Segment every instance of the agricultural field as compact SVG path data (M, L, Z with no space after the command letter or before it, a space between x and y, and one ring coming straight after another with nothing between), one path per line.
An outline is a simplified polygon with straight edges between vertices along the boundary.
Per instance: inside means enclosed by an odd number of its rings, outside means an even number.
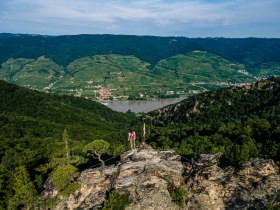
M104 94L100 92L104 89L107 91L103 99L109 98L126 99L142 99L164 97L176 97L179 95L190 95L216 89L226 85L255 82L255 78L250 74L245 75L237 71L245 70L245 65L230 61L222 57L212 53L204 51L193 51L185 54L180 54L161 60L154 66L132 55L121 55L115 54L88 56L77 59L70 63L65 67L59 65L49 58L42 56L37 59L28 59L24 58L10 59L3 63L0 72L0 78L7 81L23 86L42 91L54 93L61 95L71 95L96 99ZM274 67L278 65L271 65L266 68Z

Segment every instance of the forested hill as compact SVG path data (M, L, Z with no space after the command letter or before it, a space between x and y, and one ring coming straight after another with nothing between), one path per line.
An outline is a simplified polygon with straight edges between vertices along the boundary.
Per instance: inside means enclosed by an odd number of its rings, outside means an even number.
M101 139L113 145L109 149L111 155L126 150L127 136L127 129L138 121L136 117L133 113L128 114L120 113L113 111L105 106L89 100L67 96L59 96L40 92L21 87L2 81L0 81L0 176L0 209L14 209L21 204L30 205L40 201L34 198L41 193L42 186L50 174L56 172L57 167L61 166L61 174L55 176L62 182L66 176L72 176L78 169L73 166L69 163L71 156L71 163L77 167L82 168L89 163L90 165L97 164L91 160L85 159L84 146L92 141ZM70 181L66 178L67 183Z
M108 54L133 55L142 60L154 65L161 60L178 54L185 53L195 50L203 50L212 52L233 61L244 64L249 68L253 69L257 66L266 63L272 66L271 62L280 62L280 39L270 39L250 38L240 39L218 38L195 38L173 37L136 36L124 35L95 35L51 36L31 35L9 34L0 34L0 64L11 58L37 58L43 55L53 60L60 65L66 66L73 61L79 58L93 55Z
M40 137L53 137L58 135L60 136L64 128L68 127L73 129L73 135L78 136L77 130L83 130L83 132L80 131L81 136L81 140L97 137L101 134L105 136L117 130L121 127L129 126L132 122L136 120L136 116L132 115L116 112L99 103L81 98L66 96L59 96L35 91L8 83L4 81L0 81L0 117L1 129L0 136L3 137L6 135L9 137L13 136L22 137L27 134L28 135Z
M191 97L180 102L174 105L162 108L148 114L148 118L150 118L158 125L162 125L186 123L204 123L213 124L222 122L224 123L228 123L234 120L244 120L250 117L256 118L257 117L273 118L275 119L280 117L280 77L270 78L272 79L258 81L254 84L241 87L237 87L223 88L216 91L212 91Z
M280 164L280 77L262 81L250 86L227 88L196 95L174 105L171 105L149 113L145 116L146 122L150 128L149 134L147 141L155 147L164 148L172 148L182 155L192 157L207 153L219 153L221 156L221 163L230 164L238 166L251 158L256 157L271 158Z

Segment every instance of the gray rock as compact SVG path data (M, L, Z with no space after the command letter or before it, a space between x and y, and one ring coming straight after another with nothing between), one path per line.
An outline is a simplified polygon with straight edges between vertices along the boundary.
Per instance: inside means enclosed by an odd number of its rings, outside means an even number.
M272 160L253 159L242 165L239 170L229 167L223 169L217 166L218 158L218 154L206 154L202 155L197 159L184 164L180 161L181 157L172 150L164 151L156 151L147 145L143 145L135 151L129 151L121 155L119 164L115 166L108 166L101 168L88 169L82 172L78 180L81 184L80 189L73 195L66 199L60 198L61 202L58 204L57 209L99 209L111 190L115 189L122 193L129 193L132 203L126 208L129 210L144 210L179 209L208 210L231 209L263 209L270 204L279 204L280 200L280 180L279 169ZM184 207L179 207L173 202L168 190L171 188L176 188L180 187L186 189L187 193ZM46 189L44 193L45 197L53 197L57 196L57 192L50 185L46 185Z
M253 159L242 165L240 170L236 170L231 167L229 167L222 169L217 166L217 155L201 155L197 161L191 164L189 163L185 165L186 183L187 187L191 193L189 201L189 209L265 209L270 204L279 203L280 187L280 179L279 170L275 163L271 160Z

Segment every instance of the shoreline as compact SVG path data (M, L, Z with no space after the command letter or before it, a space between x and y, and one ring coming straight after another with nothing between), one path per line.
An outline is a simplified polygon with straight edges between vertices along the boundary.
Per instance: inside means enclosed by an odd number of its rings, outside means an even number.
M137 113L142 112L146 113L172 104L175 104L187 98L188 97L182 97L178 98L171 98L155 100L120 100L116 101L112 100L102 100L96 101L102 104L115 111L122 112L127 112L129 111Z

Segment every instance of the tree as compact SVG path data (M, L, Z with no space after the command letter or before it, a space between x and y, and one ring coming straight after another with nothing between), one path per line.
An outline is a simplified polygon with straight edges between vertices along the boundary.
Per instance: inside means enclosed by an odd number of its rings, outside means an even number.
M8 205L8 209L14 209L18 207L20 205L22 205L26 207L32 207L32 205L35 199L36 192L34 184L31 182L28 171L26 170L25 166L20 166L16 168L12 178L13 178L13 188L14 194L9 200Z
M42 165L36 169L38 171L42 173L46 173L50 168L52 170L51 175L52 180L51 178L52 183L62 196L68 196L73 193L76 192L74 191L80 187L79 183L74 181L79 175L78 169L73 165L79 165L79 164L84 162L84 158L80 156L76 156L70 155L69 139L68 134L66 129L64 129L63 136L63 141L64 147L58 155L58 157L52 157L52 158L49 163Z
M103 140L94 140L94 141L86 145L84 150L85 150L86 153L91 154L94 158L99 160L101 163L103 168L105 166L105 162L101 159L101 155L107 153L107 154L109 153L110 145L109 143Z
M80 185L76 182L74 182L74 179L78 177L80 173L79 174L78 169L70 164L64 164L66 165L61 165L55 168L51 175L52 179L52 182L56 189L64 196L68 196L76 190Z
M65 144L65 146L66 158L69 159L69 151L68 140L68 136L67 129L64 129L63 136L63 140Z

